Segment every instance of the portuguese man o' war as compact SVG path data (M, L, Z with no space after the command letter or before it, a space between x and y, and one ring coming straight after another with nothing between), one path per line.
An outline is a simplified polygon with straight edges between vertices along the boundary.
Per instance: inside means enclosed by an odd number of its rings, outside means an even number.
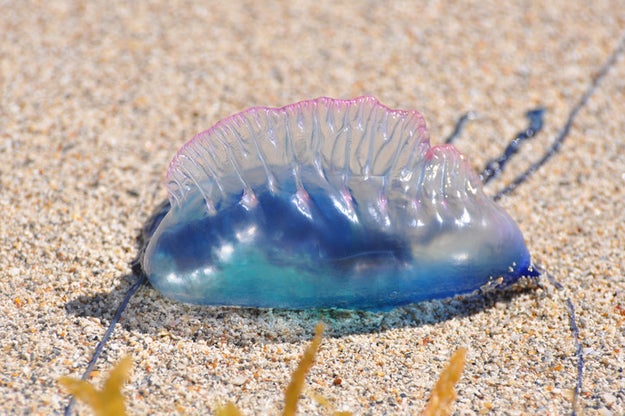
M431 298L451 296L478 286L481 278L471 275L456 288L444 285L460 280L462 265L471 264L465 270L477 271L484 264L489 286L502 287L511 285L523 275L537 276L539 272L531 266L529 255L517 226L500 208L483 195L479 178L485 182L498 175L521 142L534 136L542 125L542 110L529 112L530 126L515 137L500 157L489 161L479 177L469 169L464 159L451 145L430 147L422 117L415 112L389 110L372 98L363 97L350 101L321 98L278 109L254 108L221 122L183 147L170 166L168 185L173 202L165 201L147 222L139 239L143 245L132 267L138 279L128 290L96 348L81 379L89 377L131 298L146 281L153 255L145 249L157 245L157 235L171 232L160 230L171 227L172 220L162 221L179 209L185 222L219 225L210 231L224 239L203 245L203 250L211 255L206 269L216 270L235 255L246 251L226 243L255 244L252 251L267 256L256 263L271 269L286 266L310 275L322 270L331 271L330 276L346 279L343 287L354 287L356 291L333 306L380 309L422 299L416 289L409 295L388 290L392 286L414 288L403 273L393 284L389 279L392 269L415 268L420 254L428 254L424 261L434 274L421 279L437 289L425 288ZM561 150L577 116L625 50L625 36L618 44L569 113L564 125L546 152L493 197L495 201L512 192ZM288 119L282 130L274 128L257 149L258 160L247 163L254 150L239 129L252 126L250 117L263 112ZM318 140L321 129L319 114L328 115L333 104L338 114L358 116L353 118L332 119L334 127L341 120L362 121L350 126L353 130L333 131L343 144L342 153L327 150L333 145ZM573 302L567 297L566 302L577 361L577 372L572 404L573 414L583 385L584 362ZM160 261L174 260L172 271L182 270L181 278L197 263L196 251L185 251L171 245L157 250ZM236 226L250 219L258 220L258 235L280 242L291 242L284 258L269 247L262 247L255 230L246 228L247 234L236 234ZM488 272L505 263L477 251L478 243L485 247L504 249L511 262L510 267L502 272ZM420 206L408 204L408 200L423 203L436 220L427 228L417 215L411 225L408 214ZM261 300L277 301L280 297L247 287L256 294L248 304L261 306ZM197 144L212 131L220 137L208 149L222 149L208 154ZM279 235L312 218L313 213L324 221L309 224L296 234ZM305 294L293 307L311 302L316 306L322 305L299 287L294 291ZM463 124L472 117L470 113L461 119L448 141L452 142L458 136ZM418 134L409 138L388 126L412 128ZM324 236L322 226L331 233L309 252L313 238ZM289 207L284 218L271 209L272 204ZM367 298L375 289L377 284L389 297ZM262 228L272 218L281 221L282 228ZM303 113L304 108L325 105L321 113ZM462 237L474 243L461 257ZM559 291L565 288L548 273L543 274ZM330 291L312 287L323 294L325 303L333 296ZM224 142L224 131L234 132L233 142ZM72 397L63 413L70 416L74 402ZM196 247L190 238L181 242L181 247ZM372 140L382 134L379 148L371 146ZM272 146L279 152L268 155L260 152ZM418 244L403 237L416 235L422 237ZM186 212L182 207L187 199L189 206L200 210ZM306 141L301 128L313 126ZM353 134L360 130L369 133L360 135L362 147ZM222 296L216 304L236 304ZM441 278L443 270L454 273L454 278ZM329 185L327 194L317 192L323 184ZM224 215L224 206L240 216ZM449 250L438 251L444 242L450 242ZM366 118L357 109L371 109ZM345 255L345 250L355 250L360 255ZM332 228L334 218L344 228ZM489 228L498 232L493 236L483 232ZM290 140L277 141L279 132ZM222 179L206 188L211 178ZM161 275L175 281L179 275ZM477 224L478 217L492 220ZM272 165L278 159L290 163ZM287 201L284 193L295 191ZM364 195L369 196L363 203L357 199ZM314 258L326 260L316 266ZM216 160L227 160L230 164L219 164ZM285 117L290 110L296 118ZM263 213L254 212L260 204ZM275 275L268 282L276 285ZM156 285L154 274L149 280ZM471 237L471 229L479 231ZM232 191L239 184L239 193ZM490 252L496 258L497 249ZM293 253L304 254L299 259ZM402 169L410 166L421 169ZM197 204L202 198L204 207Z
M167 172L168 201L148 231L149 241L140 263L151 284L168 297L187 303L300 309L317 308L379 309L473 292L487 286L508 286L522 277L537 276L518 226L482 189L482 181L452 144L431 146L423 117L416 111L390 110L372 97L341 100L322 97L278 108L256 107L227 118L183 145L172 161Z

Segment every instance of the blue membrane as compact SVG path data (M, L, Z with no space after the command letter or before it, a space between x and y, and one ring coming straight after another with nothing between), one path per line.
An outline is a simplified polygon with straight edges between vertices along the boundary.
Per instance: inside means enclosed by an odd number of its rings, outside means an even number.
M281 108L253 108L223 121L185 145L173 160L168 173L170 204L160 213L141 263L152 285L167 296L180 301L199 304L292 308L319 308L382 309L415 302L469 293L490 284L508 286L523 276L535 275L527 248L515 222L482 192L480 178L470 169L463 156L450 145L430 147L423 119L418 113L386 109L370 96L348 101L321 98Z

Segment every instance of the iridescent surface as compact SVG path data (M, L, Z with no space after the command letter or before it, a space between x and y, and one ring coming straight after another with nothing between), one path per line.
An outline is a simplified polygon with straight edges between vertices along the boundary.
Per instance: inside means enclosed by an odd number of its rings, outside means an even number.
M503 286L514 282L522 276L535 275L524 240L515 222L482 191L482 184L460 153L451 145L430 147L424 120L416 111L392 111L369 96L352 100L316 99L280 108L256 107L223 120L182 147L169 166L167 181L171 206L151 237L141 264L152 284L165 295L180 301L200 304L295 308L326 307L375 309L472 292L496 280Z

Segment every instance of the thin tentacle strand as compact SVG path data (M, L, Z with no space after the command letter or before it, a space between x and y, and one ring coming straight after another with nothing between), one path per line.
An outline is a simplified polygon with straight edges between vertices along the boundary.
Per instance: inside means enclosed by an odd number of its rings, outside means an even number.
M599 70L589 86L580 98L572 108L564 125L547 151L543 154L541 158L531 165L523 172L519 175L493 197L496 202L504 196L512 192L521 184L527 180L548 161L559 152L561 148L568 136L578 114L586 105L591 96L592 96L608 73L625 51L625 33L609 57Z
M529 120L529 124L527 128L518 133L511 141L500 156L487 162L480 175L483 184L487 184L489 182L495 177L501 175L506 165L519 150L522 144L526 141L534 137L539 133L543 126L543 116L545 112L545 108L538 108L527 112L526 116Z

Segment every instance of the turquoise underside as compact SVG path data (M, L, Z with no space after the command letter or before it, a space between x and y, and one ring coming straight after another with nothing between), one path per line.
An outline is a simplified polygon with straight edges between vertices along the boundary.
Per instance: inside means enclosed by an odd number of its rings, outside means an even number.
M150 280L154 286L166 295L179 301L196 304L291 308L295 309L318 308L380 309L427 300L449 297L454 295L470 293L488 283L491 277L504 277L508 283L523 274L528 274L529 260L512 271L505 270L505 274L474 265L407 266L401 269L384 270L379 268L358 274L345 275L338 271L322 267L306 269L289 265L272 263L255 249L243 249L234 253L229 261L210 273L180 272L175 276L152 275ZM165 263L172 262L166 258L162 258Z

